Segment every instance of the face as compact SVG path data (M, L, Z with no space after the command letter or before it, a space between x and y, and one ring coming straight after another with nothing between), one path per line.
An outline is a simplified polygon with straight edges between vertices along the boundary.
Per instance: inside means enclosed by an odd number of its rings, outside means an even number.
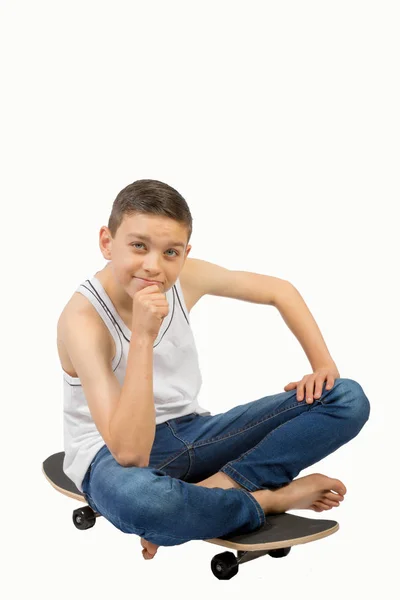
M138 290L148 285L155 285L140 278L155 281L161 291L165 293L172 287L178 278L191 248L187 243L187 228L172 219L155 215L135 214L125 216L113 239L107 226L100 229L100 248L105 259L111 261L110 266L116 280L130 296ZM146 236L150 239L144 239L140 236Z

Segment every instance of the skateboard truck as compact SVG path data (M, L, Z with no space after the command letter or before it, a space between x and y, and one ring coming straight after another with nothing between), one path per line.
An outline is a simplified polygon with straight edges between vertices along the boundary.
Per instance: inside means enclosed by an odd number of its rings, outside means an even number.
M280 558L287 556L292 548L290 547L276 549L255 551L237 551L237 556L235 557L234 553L227 551L214 556L211 562L211 570L217 579L224 580L230 579L238 573L239 565L244 563L269 554L271 557Z

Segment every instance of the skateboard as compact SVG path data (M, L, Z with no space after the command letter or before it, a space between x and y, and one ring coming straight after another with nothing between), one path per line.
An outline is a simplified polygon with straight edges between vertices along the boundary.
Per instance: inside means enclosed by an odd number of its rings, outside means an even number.
M211 561L211 570L217 579L230 579L238 573L239 565L265 555L277 558L287 557L292 546L308 543L324 538L336 532L339 528L339 524L332 520L306 518L288 513L266 515L266 523L259 529L252 532L238 535L233 533L222 537L202 540L210 543L236 550L238 555L228 551L215 555ZM47 480L57 491L78 501L87 503L85 497L63 471L64 452L59 452L48 457L42 464L42 470ZM97 517L103 516L87 505L73 510L73 523L78 529L83 530L93 527Z

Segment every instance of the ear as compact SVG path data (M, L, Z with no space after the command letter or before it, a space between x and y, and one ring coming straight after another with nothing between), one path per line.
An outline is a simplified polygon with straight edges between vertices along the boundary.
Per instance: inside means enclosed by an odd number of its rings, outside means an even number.
M111 260L111 256L112 238L110 230L106 226L102 226L99 233L99 247L103 256L107 260Z

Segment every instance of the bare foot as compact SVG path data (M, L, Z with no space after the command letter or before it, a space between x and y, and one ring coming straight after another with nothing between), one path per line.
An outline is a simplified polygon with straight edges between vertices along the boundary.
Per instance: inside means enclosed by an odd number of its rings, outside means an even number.
M141 544L143 548L142 553L143 557L147 560L152 559L156 553L159 546L152 543L148 541L143 538L141 538Z
M321 474L312 474L295 480L276 490L258 490L254 492L250 492L260 504L266 514L281 513L291 509L309 509L319 512L339 506L340 502L344 500L344 496L347 491L345 486L340 480L331 478Z
M321 474L312 474L307 476L296 479L276 490L258 490L254 492L250 492L260 504L266 514L282 513L292 509L309 509L319 512L330 509L335 506L339 506L339 503L344 500L344 496L347 491L345 486L340 480L331 478ZM143 557L147 560L152 559L155 555L159 546L141 538L142 552Z

